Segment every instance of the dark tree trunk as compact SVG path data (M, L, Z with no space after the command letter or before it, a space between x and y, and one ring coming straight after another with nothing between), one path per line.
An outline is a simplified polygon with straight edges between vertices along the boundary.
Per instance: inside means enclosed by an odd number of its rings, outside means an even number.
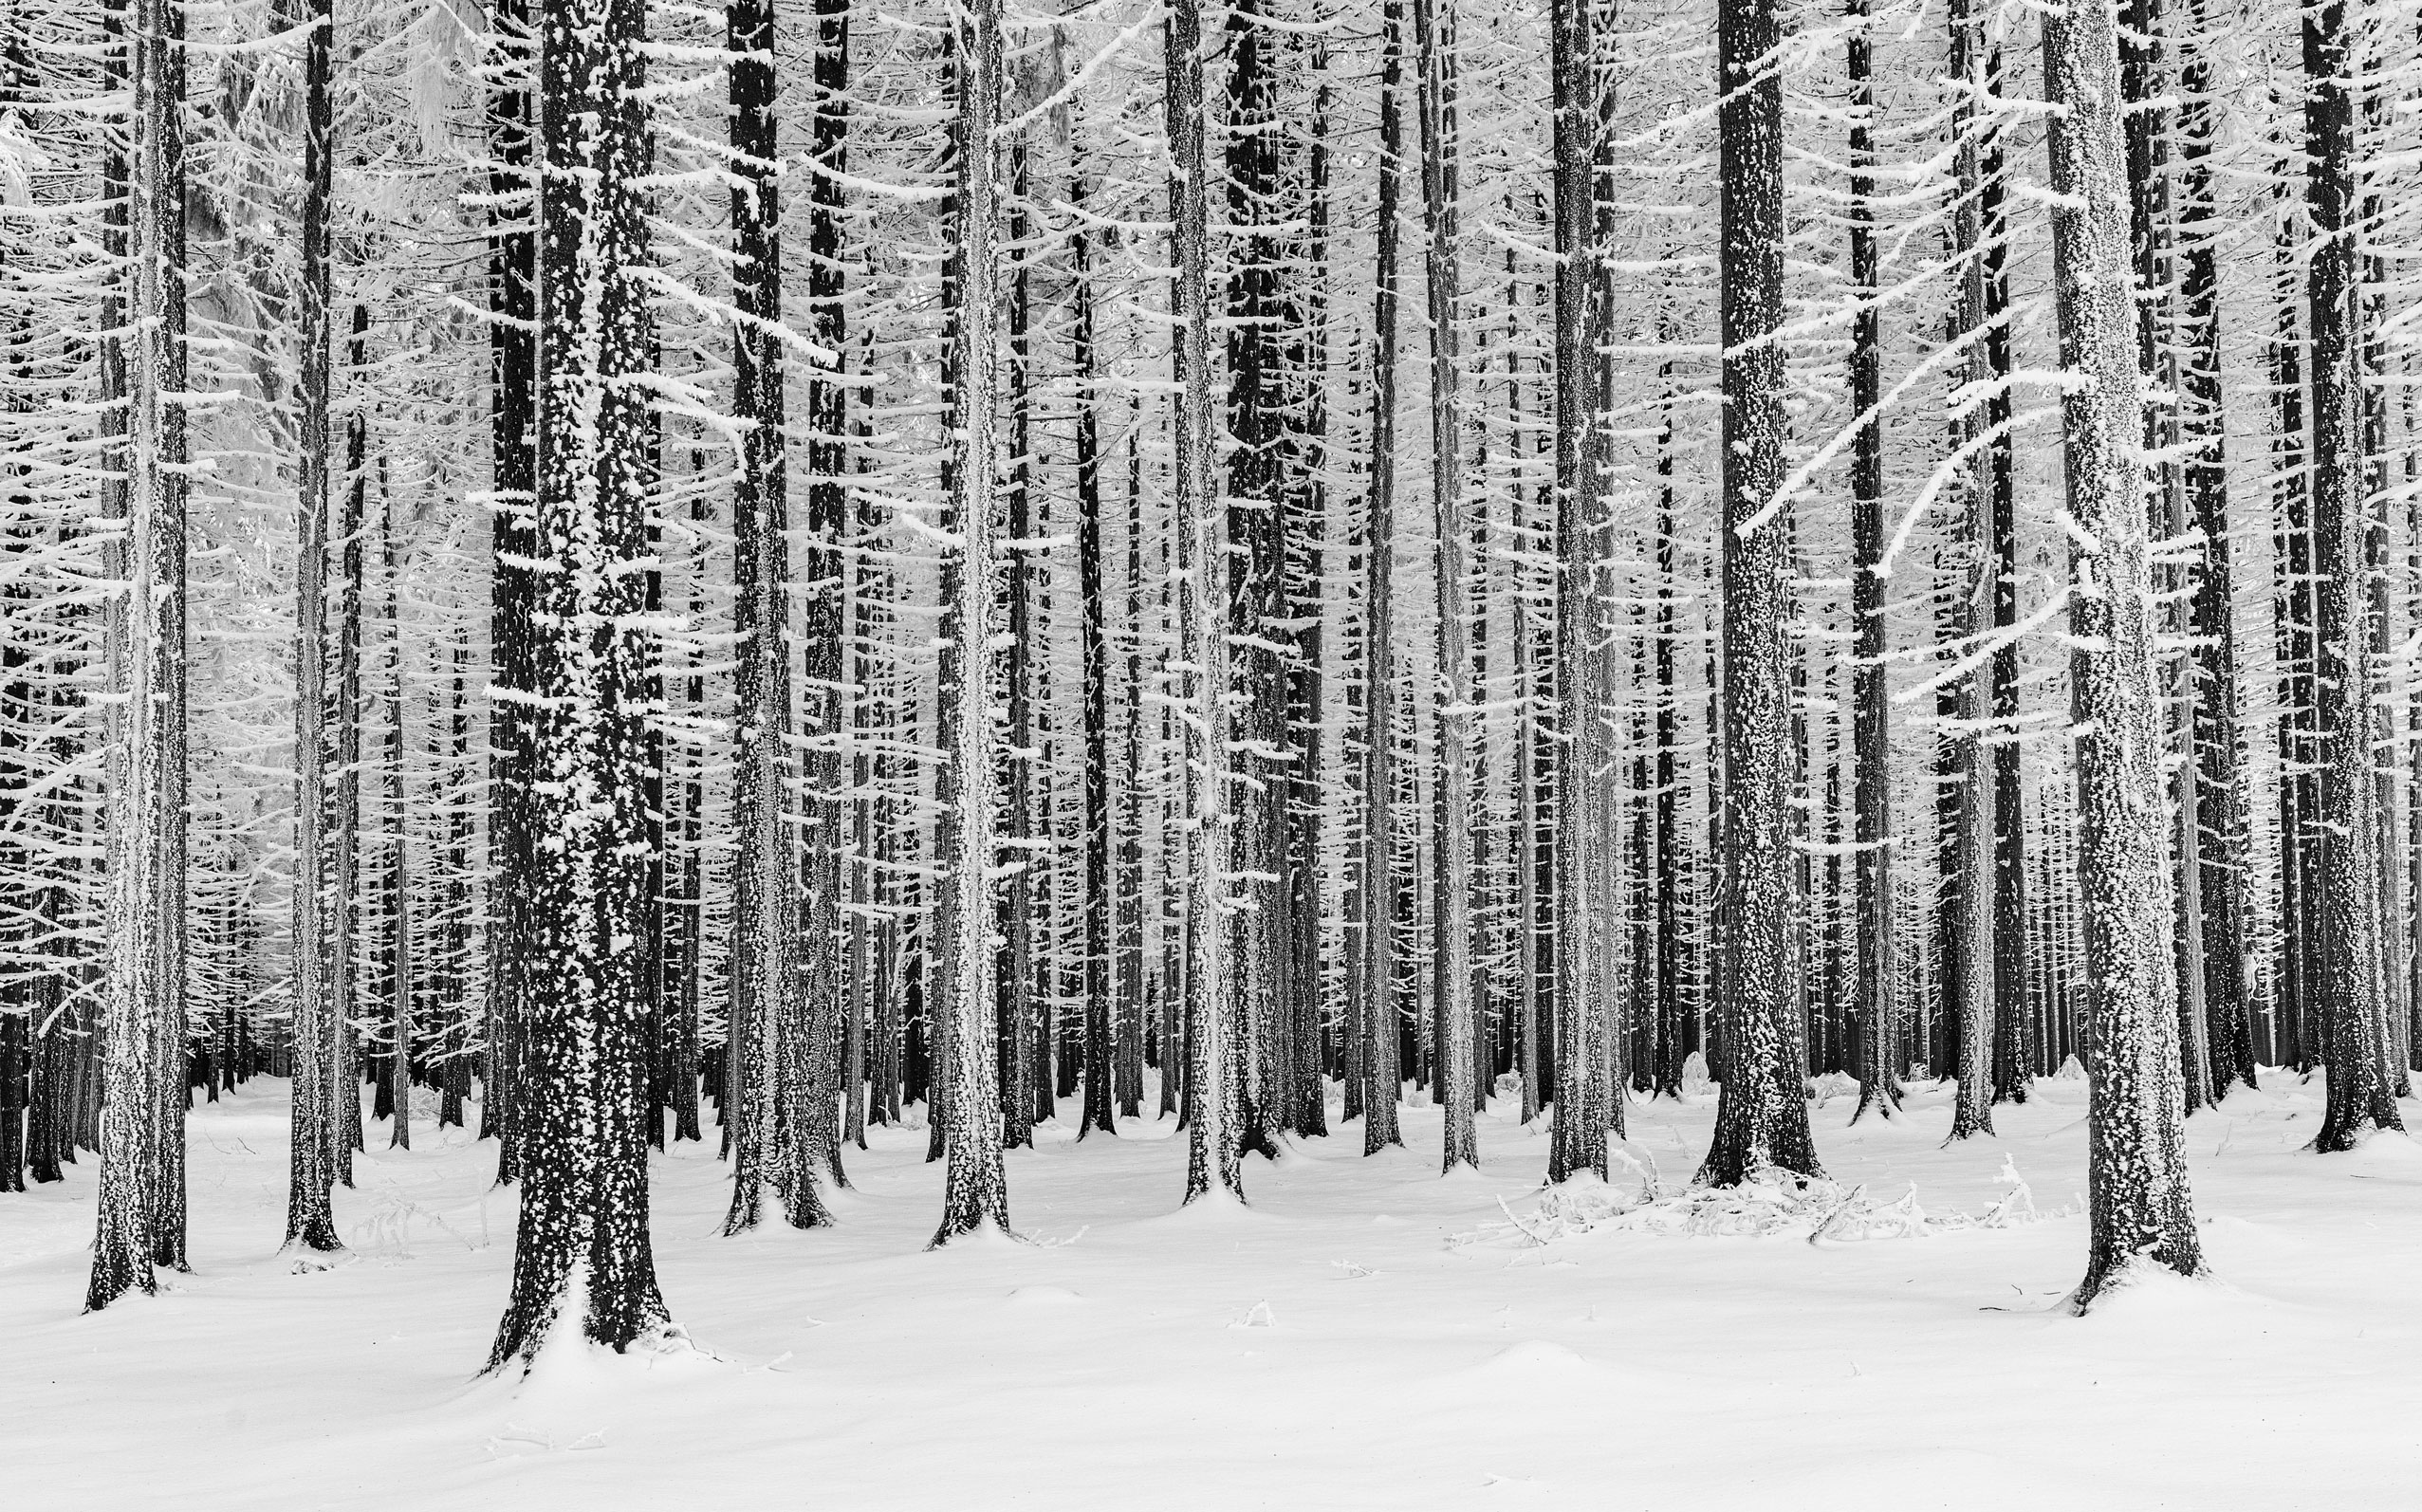
M489 277L490 377L491 553L487 1054L483 1065L482 1134L498 1137L497 1184L514 1182L520 1170L516 1117L521 1036L526 1018L529 922L520 888L535 839L530 812L528 696L534 686L532 665L535 537L536 256L537 182L531 173L533 139L529 73L536 55L527 0L492 0L489 23L510 59L498 65L508 77L491 90L488 103L490 171ZM332 995L343 1012L347 943L341 928L334 942L339 967ZM344 918L346 883L341 874L336 886L339 921ZM344 1087L340 1042L334 1083Z
M2194 526L2205 541L2205 567L2192 603L2196 688L2193 737L2205 823L2201 867L2205 1015L2210 1041L2210 1086L2216 1097L2239 1081L2252 1087L2256 1074L2245 969L2247 940L2246 873L2249 861L2247 793L2241 765L2240 712L2220 339L2217 185L2210 160L2221 120L2211 100L2215 78L2209 52L2216 22L2208 0L2194 0L2195 26L2181 56L2177 125L2183 167L2179 194L2181 366L2185 426L2196 444L2187 460L2185 483Z
M1783 323L1783 100L1770 56L1782 40L1773 0L1748 0L1724 7L1718 19L1718 76L1725 89L1719 114L1721 337L1723 347L1721 569L1724 755L1721 850L1724 904L1718 922L1717 996L1721 1017L1720 1094L1713 1142L1699 1179L1730 1187L1766 1164L1820 1175L1802 1089L1804 1048L1795 992L1801 900L1791 806L1796 784L1789 667L1793 571L1787 501L1780 497L1786 440L1784 354L1774 336Z
M2318 244L2310 256L2305 288L2310 351L2313 572L2318 591L2316 710L2320 750L2318 896L2302 899L2318 915L2319 1002L2327 1070L2327 1106L2314 1148L2325 1152L2352 1148L2366 1128L2402 1129L2395 1095L2405 1068L2387 1064L2389 1040L2381 986L2378 822L2374 777L2371 643L2367 613L2363 456L2358 428L2360 350L2357 335L2356 122L2349 79L2355 61L2344 0L2326 0L2303 15L2307 201Z
M1400 1142L1397 1115L1400 1081L1395 984L1396 970L1394 800L1394 519L1398 302L1403 0L1384 0L1380 91L1369 465L1365 505L1365 575L1361 656L1364 760L1361 785L1361 851L1358 885L1362 940L1361 996L1357 1005L1366 1155Z
M1849 132L1851 283L1862 303L1854 322L1850 403L1858 428L1852 461L1854 838L1856 852L1857 965L1850 1017L1857 1040L1853 1059L1860 1089L1853 1123L1872 1108L1882 1116L1898 1112L1899 1084L1894 1051L1894 994L1897 969L1894 919L1892 784L1884 604L1884 447L1880 414L1882 353L1877 296L1879 258L1874 221L1877 103L1872 79L1872 44L1867 30L1868 0L1850 0L1855 29L1848 42L1848 72L1856 114Z
M332 1216L334 1019L324 917L326 786L324 766L326 538L331 482L328 473L332 389L333 137L331 0L314 0L305 56L305 195L302 212L302 275L298 290L300 387L295 680L296 849L293 895L293 1005L289 1181L286 1245L305 1256L341 1249Z
M638 949L647 919L646 710L650 650L640 618L646 551L648 404L635 379L647 372L653 345L640 274L649 254L640 178L645 171L644 7L637 0L547 0L540 41L538 148L550 190L542 195L535 525L540 540L559 544L534 579L536 640L529 757L552 780L531 791L533 830L563 842L529 849L519 881L532 926L523 1051L523 1191L511 1295L489 1362L491 1371L532 1360L557 1326L578 1326L587 1340L618 1349L675 1336L658 1289L650 1247L646 1133L639 1116L647 990Z

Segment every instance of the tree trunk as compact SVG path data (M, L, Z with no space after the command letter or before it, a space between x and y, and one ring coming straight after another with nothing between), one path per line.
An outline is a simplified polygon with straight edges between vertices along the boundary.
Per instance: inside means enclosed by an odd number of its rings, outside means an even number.
M1175 187L1174 252L1180 396L1175 437L1180 644L1189 666L1185 812L1188 857L1185 1004L1190 1042L1187 1085L1189 1152L1185 1202L1206 1197L1242 1200L1238 1119L1241 1100L1234 1059L1248 1050L1235 1046L1227 965L1227 890L1233 833L1227 810L1229 754L1229 620L1232 606L1227 514L1217 495L1210 342L1211 306L1203 41L1199 0L1174 0L1169 25L1168 110Z
M2217 185L2210 159L2221 122L2211 104L2215 79L2209 51L2218 19L2209 13L2209 0L2195 0L2193 34L2181 58L2177 123L2183 165L2180 192L2182 391L2185 427L2195 444L2186 463L2186 486L2195 527L2204 540L2204 569L2193 599L2195 650L2194 753L2203 801L2205 862L2201 867L2205 1019L2210 1038L2210 1086L2215 1097L2239 1081L2252 1087L2256 1077L2245 967L2247 950L2246 872L2249 863L2247 794L2240 762L2240 710L2229 533L2231 525L2221 373Z
M183 813L185 800L184 601L185 420L183 12L161 0L137 0L111 10L109 72L130 92L122 232L111 228L125 259L115 271L119 305L133 332L105 361L104 396L123 406L113 466L122 478L105 507L124 522L108 574L127 586L110 611L106 669L112 702L108 746L107 975L102 1023L99 1218L86 1309L100 1310L129 1290L156 1291L156 1266L184 1269L184 958Z
M534 1359L570 1305L584 1337L614 1348L675 1336L657 1286L649 1241L646 1135L640 1116L641 1040L649 996L638 946L646 925L645 700L649 650L640 611L646 549L648 404L638 384L653 350L640 272L646 264L644 8L638 0L547 0L541 37L538 148L547 173L540 201L537 536L554 546L535 580L534 694L529 751L534 770L550 774L530 795L534 832L563 841L530 848L520 882L533 926L524 1044L523 1195L510 1297L489 1368Z
M1588 728L1590 600L1596 575L1585 556L1602 486L1596 474L1598 278L1597 217L1594 212L1598 74L1588 0L1557 0L1552 9L1553 135L1555 249L1559 260L1554 306L1556 376L1555 553L1559 570L1553 659L1556 711L1555 744L1554 926L1555 1112L1547 1173L1552 1183L1584 1171L1606 1174L1604 1129L1593 1116L1593 1057L1586 1026L1594 1008L1589 994L1591 913Z
M1724 756L1721 853L1723 906L1717 921L1721 1087L1713 1141L1698 1179L1710 1186L1732 1186L1767 1164L1805 1175L1820 1175L1802 1089L1805 1057L1795 992L1801 894L1791 811L1795 779L1789 631L1793 572L1787 501L1780 497L1786 440L1784 354L1776 337L1783 323L1783 100L1772 56L1782 38L1773 0L1744 0L1718 12L1718 77L1725 90L1719 115L1721 338L1723 351L1721 634Z
M1894 992L1897 970L1894 919L1892 782L1884 604L1882 502L1885 485L1881 403L1881 332L1877 298L1879 257L1874 221L1877 103L1873 82L1868 0L1849 0L1855 27L1848 43L1848 72L1856 113L1850 131L1851 279L1861 304L1854 323L1851 367L1853 424L1858 425L1852 463L1854 783L1857 934L1853 1017L1859 1097L1853 1123L1872 1109L1884 1117L1898 1113L1899 1084L1894 1051Z
M980 1228L1008 1229L995 1024L992 889L989 877L996 844L992 773L991 628L995 589L991 501L995 481L1000 305L995 273L1000 211L994 135L1003 74L1000 0L972 0L957 27L957 264L960 292L955 337L957 403L952 504L960 550L942 636L951 650L943 676L952 787L938 839L955 920L948 943L949 993L943 1012L944 1072L937 1108L945 1143L944 1212L934 1245Z
M2323 1152L2353 1148L2366 1128L2402 1129L2391 1068L2382 986L2376 798L2374 782L2371 649L2367 607L2363 457L2357 427L2361 354L2356 332L2356 126L2349 77L2355 63L2344 0L2326 0L2303 16L2307 199L2318 244L2309 260L2305 286L2310 351L2313 572L2318 586L2318 729L2321 744L2319 803L2320 850L2318 912L2320 1003L2327 1074L2327 1106L2314 1148Z
M527 0L490 0L490 28L514 56L488 101L490 172L489 274L490 377L491 568L487 1056L483 1067L483 1135L493 1132L499 1142L496 1183L508 1184L519 1176L516 1097L530 952L527 906L518 890L530 866L527 853L534 843L527 747L535 583L531 561L540 554L534 530L536 373L536 180L530 172L533 142L529 68L535 54ZM345 1088L342 1048L344 1026L347 883L341 864L336 884L335 1061L331 1083ZM342 1178L350 1163L340 1156L336 1169ZM350 843L340 827L339 849Z
M1414 0L1419 49L1426 283L1431 337L1431 393L1439 670L1439 778L1443 821L1438 836L1438 937L1443 950L1433 965L1442 997L1436 1100L1443 1110L1443 1168L1478 1164L1473 1101L1478 1074L1473 1042L1472 939L1472 655L1466 582L1471 527L1465 499L1457 320L1460 290L1454 0Z
M2071 1304L2081 1312L2131 1269L2154 1265L2191 1276L2202 1269L2182 1147L2184 1112L2176 1052L2171 883L2166 866L2163 723L2154 655L2156 632L2141 487L2141 378L2135 352L2117 26L2107 7L2077 3L2043 15L2043 65L2050 102L2052 178L2056 194L2054 261L2062 365L2074 377L2062 398L2068 511L2077 525L2071 565L2072 671L2080 830L2078 861L2090 992L2085 1040L2089 1060L2089 1264Z
M302 222L302 275L298 288L300 389L294 716L297 780L293 899L293 993L289 1188L286 1245L301 1257L341 1250L331 1209L334 1105L331 998L324 920L326 784L324 767L326 539L330 488L332 344L330 311L333 253L333 104L331 95L332 0L314 0L305 55L305 177Z
M1358 887L1361 908L1362 995L1355 1010L1359 1028L1365 1155L1400 1142L1397 1115L1400 1082L1395 985L1396 971L1394 803L1394 520L1398 303L1403 0L1383 0L1373 339L1373 381L1366 502L1362 662L1364 753L1361 791L1361 853Z

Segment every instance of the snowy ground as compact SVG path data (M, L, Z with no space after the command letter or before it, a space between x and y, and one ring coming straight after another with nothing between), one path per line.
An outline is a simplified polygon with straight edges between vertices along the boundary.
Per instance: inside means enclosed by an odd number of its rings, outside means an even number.
M726 1184L710 1153L689 1145L655 1165L656 1254L668 1300L707 1356L573 1361L528 1382L474 1381L507 1289L514 1202L487 1189L493 1149L422 1127L414 1152L388 1152L381 1125L337 1212L356 1261L325 1274L294 1274L277 1261L286 1176L284 1083L266 1080L192 1120L193 1274L162 1296L80 1317L96 1166L88 1156L64 1185L0 1200L0 1503L22 1508L747 1507L1555 1507L2362 1508L2421 1505L2422 1148L2394 1135L2328 1159L2302 1152L2320 1114L2320 1086L2276 1076L2191 1126L2195 1189L2217 1282L2140 1288L2083 1320L2053 1311L2082 1263L2083 1083L2048 1081L2033 1103L1996 1111L2003 1136L1946 1150L1943 1095L1918 1095L1901 1124L1846 1128L1847 1099L1817 1110L1819 1148L1834 1175L1895 1198L1914 1181L1927 1212L1982 1214L2006 1196L2005 1155L2031 1185L2043 1222L1851 1244L1597 1230L1533 1246L1505 1222L1536 1209L1545 1138L1501 1116L1482 1119L1483 1172L1436 1176L1437 1114L1411 1111L1406 1150L1362 1160L1359 1130L1248 1168L1249 1212L1174 1214L1184 1147L1153 1123L1077 1144L1057 1129L1010 1157L1013 1222L1026 1237L927 1253L940 1186L921 1133L876 1131L830 1231L714 1238ZM1632 1154L1684 1178L1705 1146L1713 1099L1631 1108Z

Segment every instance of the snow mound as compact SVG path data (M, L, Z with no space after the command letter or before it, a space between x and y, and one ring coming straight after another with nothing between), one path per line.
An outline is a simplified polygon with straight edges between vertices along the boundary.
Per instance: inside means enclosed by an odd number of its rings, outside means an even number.
M1543 1339L1526 1339L1501 1350L1470 1371L1471 1375L1493 1382L1542 1385L1591 1379L1604 1373L1573 1350Z
M1015 1288L1008 1294L1007 1300L1011 1306L1029 1307L1062 1307L1082 1303L1083 1300L1080 1294L1063 1287L1048 1285L1030 1285Z
M1642 1189L1630 1201L1595 1176L1577 1177L1544 1192L1531 1215L1519 1215L1499 1200L1507 1221L1488 1224L1450 1241L1456 1248L1473 1245L1538 1249L1594 1231L1632 1231L1669 1237L1800 1237L1814 1245L1929 1236L1938 1232L2014 1226L2064 1213L2039 1213L2028 1186L2006 1154L1999 1179L2010 1189L1983 1214L1928 1214L1918 1203L1914 1186L1895 1202L1870 1197L1865 1185L1847 1186L1769 1166L1757 1169L1737 1188L1692 1185L1669 1192L1661 1190L1653 1171L1644 1171Z

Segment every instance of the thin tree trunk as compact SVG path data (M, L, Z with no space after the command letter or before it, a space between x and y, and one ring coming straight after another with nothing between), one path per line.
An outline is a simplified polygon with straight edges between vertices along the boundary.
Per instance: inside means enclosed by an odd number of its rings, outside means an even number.
M1598 273L1595 196L1598 77L1588 0L1557 0L1552 9L1553 137L1555 249L1559 260L1554 307L1556 379L1555 553L1559 573L1553 662L1556 703L1555 759L1554 918L1555 1116L1547 1172L1552 1183L1585 1171L1605 1175L1606 1146L1590 1094L1595 1061L1585 1027L1594 1010L1589 992L1590 865L1588 662L1594 568L1585 558L1601 486L1595 470Z
M332 1013L324 913L326 786L324 764L326 540L330 493L332 346L330 305L333 254L333 105L331 94L332 0L314 0L305 48L305 182L302 219L302 275L298 287L300 396L296 577L295 763L297 773L293 913L293 1005L289 1189L286 1245L302 1260L341 1249L332 1215Z
M1228 514L1217 495L1210 342L1211 304L1203 38L1198 0L1174 0L1169 27L1169 119L1175 188L1174 245L1181 392L1176 430L1180 645L1189 666L1185 811L1188 860L1185 1004L1191 1043L1187 1077L1189 1148L1185 1198L1242 1199L1237 1056L1228 993L1226 896L1232 832L1227 809L1229 756L1229 620L1234 596L1229 582Z
M1359 896L1361 907L1362 996L1356 1009L1360 1035L1365 1155L1401 1143L1397 1119L1400 1076L1395 986L1396 972L1394 799L1394 520L1398 303L1403 0L1383 0L1373 340L1373 381L1366 502L1362 663L1364 747Z
M942 1032L945 1072L937 1103L945 1146L944 1212L933 1245L982 1228L1008 1230L995 1025L993 901L989 875L996 844L992 769L991 630L995 586L990 503L995 484L1000 304L996 280L1000 204L994 135L1003 72L1000 0L974 0L962 12L957 30L957 264L960 292L955 341L957 403L952 503L959 547L943 634L950 650L943 679L952 785L938 840L955 921L947 943L949 989Z
M1431 337L1432 479L1435 519L1439 673L1438 759L1443 822L1438 833L1437 930L1442 950L1433 965L1442 996L1436 1098L1443 1111L1443 1169L1478 1164L1473 1101L1479 1070L1474 1058L1472 975L1472 655L1466 583L1471 528L1465 496L1457 319L1460 289L1454 0L1414 0L1419 48L1426 283Z
M1853 1123L1872 1109L1884 1117L1898 1113L1899 1084L1894 1054L1894 992L1897 970L1894 919L1893 833L1883 565L1884 449L1880 415L1882 353L1877 295L1879 262L1874 214L1877 106L1873 79L1868 0L1849 0L1855 26L1848 44L1848 71L1856 114L1850 130L1850 274L1861 304L1854 323L1851 407L1858 426L1852 463L1854 783L1857 931L1857 968L1852 1009L1859 1095Z

